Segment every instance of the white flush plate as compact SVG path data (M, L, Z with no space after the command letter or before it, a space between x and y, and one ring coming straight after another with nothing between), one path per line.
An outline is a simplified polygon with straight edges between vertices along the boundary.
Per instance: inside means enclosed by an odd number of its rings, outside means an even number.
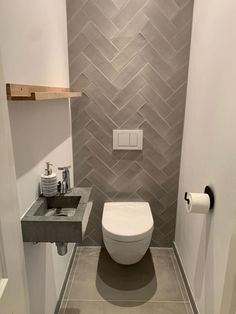
M113 150L142 150L143 148L143 130L125 130L115 129L117 130L113 130Z

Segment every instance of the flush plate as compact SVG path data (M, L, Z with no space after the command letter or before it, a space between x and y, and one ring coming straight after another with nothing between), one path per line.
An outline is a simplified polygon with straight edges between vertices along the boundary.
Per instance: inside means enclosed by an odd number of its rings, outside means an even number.
M142 150L143 148L143 130L125 130L115 129L117 130L113 130L113 150Z

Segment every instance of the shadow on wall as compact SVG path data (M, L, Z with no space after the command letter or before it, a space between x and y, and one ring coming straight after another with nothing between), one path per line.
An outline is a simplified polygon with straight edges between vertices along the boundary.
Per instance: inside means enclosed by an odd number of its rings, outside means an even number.
M16 175L18 179L29 171L40 162L51 152L70 137L70 114L68 100L55 100L50 101L30 102L8 102L9 106L9 112L12 136L14 153L16 166Z
M152 258L150 251L148 250L144 258L139 263L128 266L120 265L112 260L105 248L102 248L100 254L98 264L96 282L96 286L98 291L104 300L116 305L122 306L121 300L125 298L129 300L133 299L137 300L141 303L146 303L155 293L157 289L157 281ZM127 307L127 302L124 302L124 306ZM131 306L137 306L130 302Z

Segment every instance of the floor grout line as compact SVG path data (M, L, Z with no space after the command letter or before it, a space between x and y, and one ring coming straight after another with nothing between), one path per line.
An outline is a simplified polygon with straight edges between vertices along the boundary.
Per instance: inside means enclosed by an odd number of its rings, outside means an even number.
M114 299L116 300L111 299L110 301L110 299L104 300L106 299L101 300L81 299L69 299L66 301L71 302L128 302L139 303L143 303L144 301L144 300L130 300ZM146 304L149 303L162 303L185 304L189 304L191 303L187 301L183 301L165 300L155 300L151 301L145 301L145 305Z

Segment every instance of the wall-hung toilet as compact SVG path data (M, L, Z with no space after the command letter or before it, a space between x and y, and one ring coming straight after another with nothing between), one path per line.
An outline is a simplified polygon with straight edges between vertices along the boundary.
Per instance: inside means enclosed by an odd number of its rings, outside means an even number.
M102 224L102 228L104 244L112 259L118 263L127 265L136 263L142 259L146 252L149 246L151 241L154 223L149 203L145 202L106 202L103 209Z

